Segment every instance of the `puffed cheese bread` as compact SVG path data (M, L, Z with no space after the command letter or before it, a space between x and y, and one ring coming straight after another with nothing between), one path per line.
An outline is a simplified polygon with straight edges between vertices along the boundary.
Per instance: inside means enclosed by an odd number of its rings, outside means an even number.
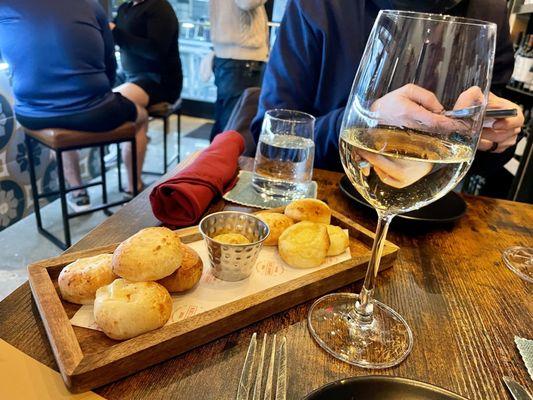
M330 241L330 245L329 249L327 253L328 256L334 256L342 253L348 248L349 244L349 238L347 233L339 226L327 225L327 230L329 237Z
M97 289L110 283L118 277L113 273L111 265L112 258L112 254L102 254L91 257L81 258L69 264L62 269L58 278L58 283L60 292L63 299L72 303L81 304L92 304L94 300Z
M279 237L285 229L294 224L293 220L285 215L280 213L266 212L260 212L255 215L268 225L270 233L266 240L263 242L265 246L266 245L274 246L278 244Z
M128 280L137 282L146 281L153 281L161 279L173 273L181 265L182 259L182 248L180 238L171 230L164 227L154 227L143 229L119 245L114 252L112 263L113 272L117 275Z
M202 275L203 269L203 264L200 256L190 247L182 244L183 250L183 257L181 265L174 273L158 281L157 282L166 288L170 292L182 292L190 289L198 283Z
M239 233L223 233L213 237L213 241L214 240L220 243L227 244L249 244L250 240L245 236Z
M295 268L312 268L321 265L325 260L330 244L329 237L327 230L326 225L307 221L302 221L291 226L284 231L279 238L278 243L278 250L281 257L286 263Z
M172 300L167 290L156 282L133 282L122 279L117 279L112 283L97 290L94 305L94 317L98 326L108 337L118 340L128 339L163 326L169 320L172 310Z
M309 198L295 200L285 207L284 214L295 221L307 221L330 224L331 218L331 211L328 205L320 200Z

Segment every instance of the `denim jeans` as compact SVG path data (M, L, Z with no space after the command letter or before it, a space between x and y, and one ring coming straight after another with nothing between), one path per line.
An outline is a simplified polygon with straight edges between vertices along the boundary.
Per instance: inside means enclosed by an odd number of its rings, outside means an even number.
M215 79L215 84L217 88L217 99L215 105L215 123L212 129L211 136L211 141L219 133L223 132L235 105L245 89L249 87L257 87L261 86L262 78L265 62L225 59L215 57L213 67Z

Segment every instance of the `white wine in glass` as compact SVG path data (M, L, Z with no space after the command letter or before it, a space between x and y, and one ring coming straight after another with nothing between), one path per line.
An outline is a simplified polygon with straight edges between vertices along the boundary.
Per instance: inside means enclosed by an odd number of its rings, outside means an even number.
M312 335L323 348L338 359L366 368L385 368L393 366L404 360L412 349L413 337L411 330L401 315L386 305L374 299L375 283L388 226L395 215L420 208L440 198L454 188L464 176L473 161L483 125L483 118L489 94L495 48L496 26L488 22L441 15L385 10L378 14L355 78L344 116L339 139L340 157L347 176L356 189L378 212L378 225L365 279L360 294L344 293L327 295L317 300L309 310L308 323ZM451 118L445 111L467 109L466 118Z

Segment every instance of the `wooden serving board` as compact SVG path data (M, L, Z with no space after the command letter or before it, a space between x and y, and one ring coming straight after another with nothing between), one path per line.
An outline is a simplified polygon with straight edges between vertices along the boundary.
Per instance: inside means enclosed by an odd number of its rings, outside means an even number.
M73 392L83 392L114 381L207 343L257 321L344 286L364 277L369 259L374 234L340 214L332 211L332 223L348 230L350 234L351 259L322 269L213 309L122 342L109 339L100 331L73 326L69 320L81 306L62 301L57 285L57 278L62 268L78 258L113 252L117 244L64 255L37 262L28 266L30 286L61 374L68 388ZM389 242L385 242L380 270L389 268L396 257L399 247ZM177 231L183 242L190 243L201 239L197 226Z

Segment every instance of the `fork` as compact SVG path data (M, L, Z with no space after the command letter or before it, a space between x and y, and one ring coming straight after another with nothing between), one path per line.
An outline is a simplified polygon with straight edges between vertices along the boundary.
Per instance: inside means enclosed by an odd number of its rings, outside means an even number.
M285 336L281 337L277 346L277 335L273 336L268 364L268 370L265 371L265 358L267 346L267 335L264 333L260 354L257 365L256 370L254 371L256 356L258 349L257 333L254 333L249 344L241 375L237 393L236 400L272 400L272 395L275 395L274 400L286 400L287 368L287 355L286 340ZM264 371L266 374L266 381L263 389Z

